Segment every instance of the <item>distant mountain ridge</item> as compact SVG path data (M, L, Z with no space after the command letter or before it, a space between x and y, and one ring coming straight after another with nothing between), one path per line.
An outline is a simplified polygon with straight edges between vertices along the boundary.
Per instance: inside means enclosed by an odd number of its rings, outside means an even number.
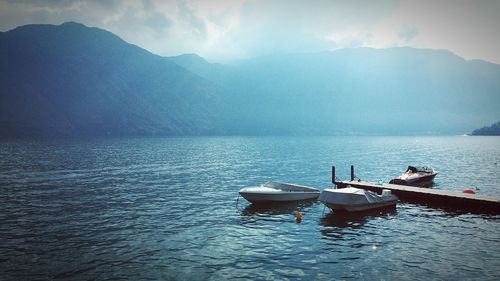
M478 129L474 130L471 134L475 136L500 136L500 122L496 122L498 123L495 123L490 126L483 127Z
M174 57L161 57L126 42L110 32L71 22L60 25L27 25L0 34L0 137L35 136L127 135L324 135L367 134L461 134L487 122L500 119L500 66L482 61L466 61L448 51L406 48L376 49L364 48L305 54L285 54L255 58L227 64L210 63L195 54L188 54Z
M295 132L306 134L458 134L471 130L485 120L497 120L500 115L500 66L482 61L467 61L446 50L438 50L403 48L380 49L358 48L319 53L276 55L245 60L221 67L210 68L210 64L191 55L191 59L174 57L173 61L199 75L226 87L242 97L252 96L252 100L235 101L242 107L251 108L250 112L259 112L260 119L253 119L254 123L265 129L267 120L275 120L275 129L291 135Z

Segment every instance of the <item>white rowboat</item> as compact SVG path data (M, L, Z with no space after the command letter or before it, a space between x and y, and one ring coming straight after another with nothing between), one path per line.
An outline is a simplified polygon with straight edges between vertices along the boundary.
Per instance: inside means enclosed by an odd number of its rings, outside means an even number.
M287 183L275 182L268 182L268 183L255 187L249 187L241 189L239 192L240 195L247 200L254 203L275 202L284 202L304 200L312 199L316 199L320 194L320 190L310 187L299 185Z

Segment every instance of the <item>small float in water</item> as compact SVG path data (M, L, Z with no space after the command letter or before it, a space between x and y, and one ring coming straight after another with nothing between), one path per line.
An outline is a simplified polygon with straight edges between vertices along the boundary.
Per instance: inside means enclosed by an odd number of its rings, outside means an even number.
M240 195L247 200L253 203L280 202L287 202L304 200L315 199L320 195L320 190L315 188L299 185L287 183L277 182L269 182L259 186L243 188L239 192Z
M352 212L363 211L382 208L394 207L399 199L396 196L392 194L390 190L384 189L381 195L371 191L355 188L348 186L349 187L338 189L324 189L319 198L322 203L331 209L337 212Z
M407 170L399 176L393 179L388 183L393 184L404 185L417 186L422 186L420 187L430 186L438 172L429 167L424 167L408 166Z

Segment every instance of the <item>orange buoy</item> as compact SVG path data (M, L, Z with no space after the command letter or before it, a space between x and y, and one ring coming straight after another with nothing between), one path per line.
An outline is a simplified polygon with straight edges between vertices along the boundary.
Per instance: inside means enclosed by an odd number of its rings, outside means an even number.
M476 194L474 193L476 192L471 189L465 189L464 188L463 193L470 194Z
M302 214L299 210L296 215L296 220L299 224L301 222L302 218Z

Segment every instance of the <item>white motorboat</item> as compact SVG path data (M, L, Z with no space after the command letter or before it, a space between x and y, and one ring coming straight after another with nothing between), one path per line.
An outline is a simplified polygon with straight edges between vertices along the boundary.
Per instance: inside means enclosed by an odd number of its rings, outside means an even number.
M310 187L299 185L287 183L275 182L268 182L268 183L255 187L249 187L241 189L239 192L240 195L247 200L254 203L275 202L280 202L295 201L312 199L316 199L320 194L320 190Z
M319 198L320 201L332 210L339 212L345 211L350 212L363 211L373 209L388 207L392 207L396 205L398 198L392 194L390 190L384 189L381 195L371 191L355 188L348 186L349 187L338 189L324 189Z
M438 172L429 167L424 167L408 166L407 170L399 176L393 179L388 183L393 184L404 185L419 186L423 186L423 187L431 185L434 179Z

